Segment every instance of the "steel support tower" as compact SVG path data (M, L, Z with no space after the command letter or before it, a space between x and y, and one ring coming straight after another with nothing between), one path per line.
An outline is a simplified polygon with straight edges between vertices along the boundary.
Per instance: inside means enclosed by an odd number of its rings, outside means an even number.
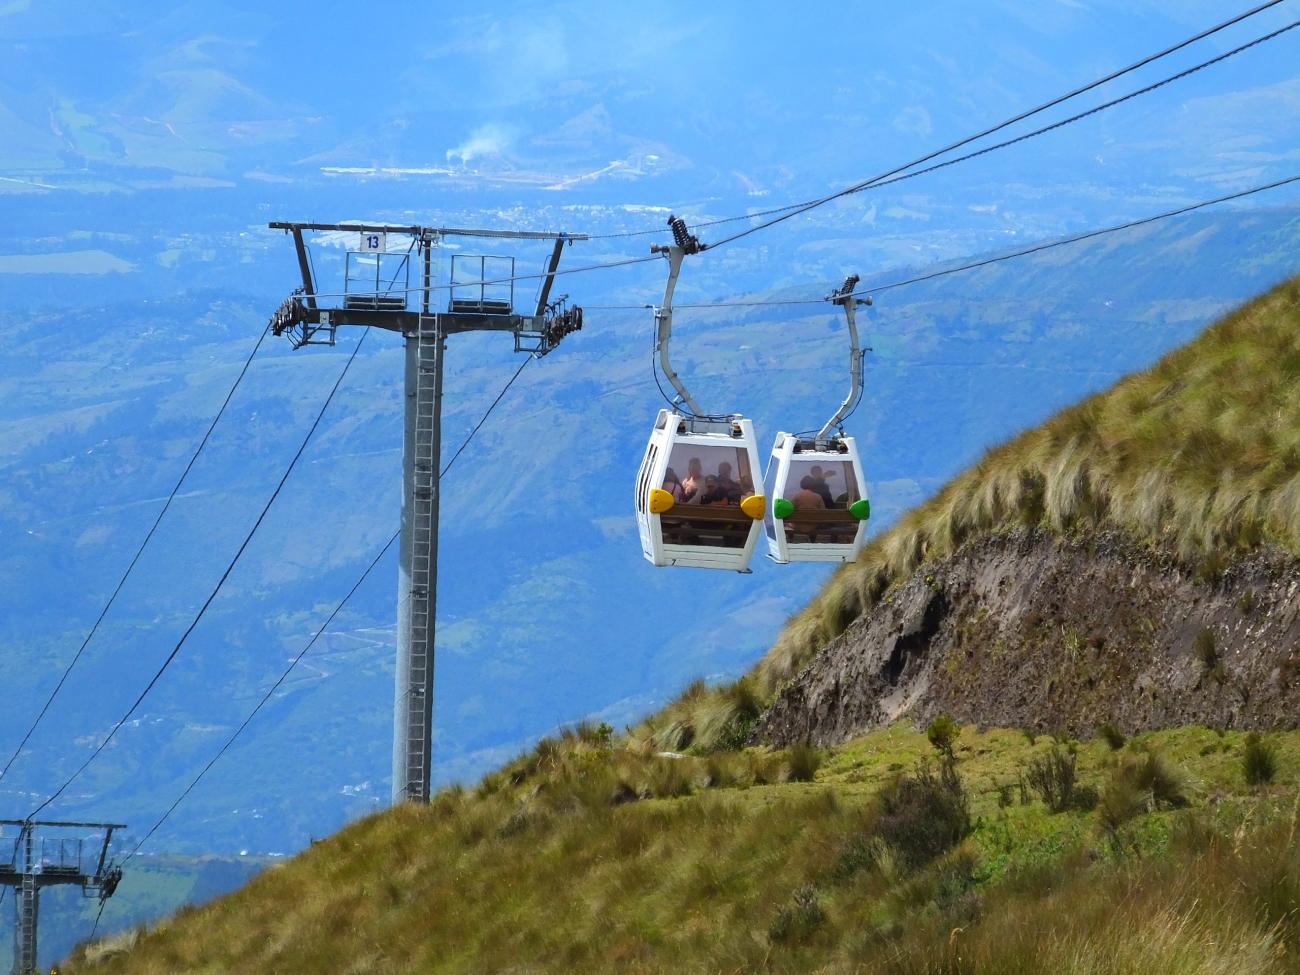
M107 856L113 832L127 828L119 824L27 820L0 820L0 829L17 827L17 831L8 861L0 860L0 887L13 887L15 907L15 941L13 975L32 975L37 972L38 956L39 901L41 889L57 885L78 885L85 897L97 896L102 900L112 896L121 878L121 869L107 865ZM84 869L85 838L49 837L46 832L67 830L92 831L97 835L98 852L93 873Z
M582 324L582 310L549 298L565 243L586 238L578 235L371 224L272 223L268 226L292 235L302 283L279 307L269 322L274 335L286 335L295 347L334 343L338 326L373 326L402 334L405 342L405 408L392 775L392 801L429 801L431 778L443 379L446 342L450 336L479 330L513 333L515 351L542 357ZM550 241L554 244L544 272L535 311L528 315L515 313L513 258L456 256L453 260L480 260L478 276L457 277L454 263L448 285L437 285L433 257L444 237L460 237ZM304 237L307 232L357 234L358 251L350 252L343 290L323 304ZM352 256L373 252L374 275L352 273ZM486 261L509 261L510 273L489 274ZM387 251L389 236L412 241L406 251ZM411 265L417 266L418 287L408 287ZM389 270L381 270L381 254L390 255ZM450 297L445 306L433 296L444 292Z

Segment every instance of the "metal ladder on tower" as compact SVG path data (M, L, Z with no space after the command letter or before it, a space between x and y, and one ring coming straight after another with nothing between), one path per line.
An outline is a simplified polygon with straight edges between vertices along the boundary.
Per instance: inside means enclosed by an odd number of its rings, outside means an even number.
M432 687L433 647L432 643L436 562L434 558L436 506L435 482L438 475L437 436L440 357L442 353L442 337L437 315L421 315L416 340L417 375L415 400L412 540L409 696L407 743L407 793L412 798L425 798L429 795L428 770L430 762L431 702L427 699Z
M23 838L25 850L24 870L18 894L18 924L14 971L19 975L29 975L36 972L38 960L36 956L38 911L38 895L30 824L25 829Z

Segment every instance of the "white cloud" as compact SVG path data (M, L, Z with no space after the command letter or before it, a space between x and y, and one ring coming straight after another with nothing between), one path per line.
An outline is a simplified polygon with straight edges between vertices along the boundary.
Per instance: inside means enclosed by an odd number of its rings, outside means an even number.
M907 106L892 119L892 126L901 131L921 136L929 135L933 129L929 111L920 105Z
M136 270L136 265L103 250L89 250L36 254L0 255L0 274L87 274L128 273Z

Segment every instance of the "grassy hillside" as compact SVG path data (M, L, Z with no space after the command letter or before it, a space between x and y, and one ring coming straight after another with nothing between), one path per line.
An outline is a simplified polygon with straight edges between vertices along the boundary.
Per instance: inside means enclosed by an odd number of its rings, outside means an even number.
M665 748L710 747L736 740L777 688L895 584L911 576L926 561L945 557L972 536L1020 525L1039 525L1061 533L1116 527L1146 543L1171 550L1196 571L1210 578L1236 555L1267 544L1300 556L1300 277L1294 277L1234 311L1146 371L1134 374L998 447L869 544L856 562L837 572L818 596L791 620L753 673L733 686L713 689L695 686L638 732Z
M591 728L550 741L469 791L447 790L428 808L408 806L366 819L207 908L189 911L147 933L135 932L85 950L64 971L171 975L182 972L716 972L816 970L830 972L1288 972L1300 965L1300 849L1294 841L1300 813L1300 733L1277 734L1250 746L1243 735L1196 729L1148 734L1132 741L1058 742L1010 731L961 732L953 745L955 779L922 732L894 726L828 752L748 752L673 758L616 747ZM1050 760L1073 765L1077 781L1053 813L1035 783ZM1273 783L1248 786L1242 761L1248 748L1274 756Z

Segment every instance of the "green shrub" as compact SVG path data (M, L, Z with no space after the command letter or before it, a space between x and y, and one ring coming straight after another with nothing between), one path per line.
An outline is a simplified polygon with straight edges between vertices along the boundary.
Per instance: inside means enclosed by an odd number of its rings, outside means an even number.
M798 744L788 750L785 763L786 777L788 781L803 782L812 782L822 761L821 754L817 749L807 744Z
M937 772L927 764L923 764L911 775L903 775L886 785L878 795L872 832L891 846L910 867L920 866L961 842L972 830L968 794L951 761L941 763Z
M1242 757L1243 772L1246 782L1251 785L1264 785L1272 782L1277 772L1277 755L1276 748L1256 732L1251 731L1247 736Z
M1165 762L1158 753L1149 752L1144 755L1125 758L1116 765L1100 793L1097 806L1099 819L1104 829L1113 834L1126 822L1140 814L1164 808L1186 807L1188 801L1182 777Z
M1102 738L1108 745L1113 750L1117 751L1123 748L1126 742L1126 737L1115 724L1109 722L1105 722L1098 727L1097 731L1098 737Z
M1203 628L1197 634L1194 640L1193 647L1196 657L1200 662L1205 672L1212 672L1219 662L1214 633L1209 628Z
M1052 812L1060 812L1076 807L1077 775L1077 755L1054 744L1049 752L1030 761L1026 773L1027 781Z
M711 750L720 751L740 751L745 747L755 720L753 717L744 717L737 711L719 733Z
M954 746L960 735L960 725L949 715L945 713L937 716L929 725L926 732L928 740L941 754L950 759L954 758Z
M1099 803L1100 795L1097 789L1090 785L1082 783L1076 783L1074 790L1071 804L1074 809L1085 812L1093 811Z
M821 906L815 886L806 885L794 891L790 903L781 907L769 928L769 938L773 943L798 944L806 942L816 928L826 920L826 915Z

